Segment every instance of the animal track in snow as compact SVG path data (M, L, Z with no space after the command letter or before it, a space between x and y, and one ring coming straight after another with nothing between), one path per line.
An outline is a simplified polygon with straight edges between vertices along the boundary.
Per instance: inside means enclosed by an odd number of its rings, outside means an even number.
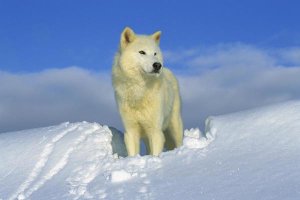
M50 142L46 144L37 162L28 176L25 180L19 187L16 192L12 194L9 198L9 200L13 200L17 198L19 199L23 199L26 197L21 193L25 193L23 192L30 187L30 186L36 179L40 174L47 162L51 153L52 153L56 143L64 137L64 136L73 131L79 126L77 125L72 125L71 127L64 130L59 133L55 136L54 136ZM65 122L62 126L66 127L70 124Z
M13 200L18 199L20 200L29 198L33 193L41 188L46 182L50 180L63 169L67 164L71 155L80 145L83 142L92 134L103 127L99 126L101 125L95 124L92 126L87 126L87 128L83 125L75 124L69 125L69 123L62 124L66 129L53 137L50 142L46 144L37 162L25 181L20 185L17 191L10 196L9 200ZM68 134L76 130L80 131L80 134L73 143L65 152L54 166L47 171L43 172L44 174L43 176L41 171L45 170L45 167L57 143L64 137ZM90 168L93 166L89 166Z
M94 147L93 151L88 154L84 163L80 166L75 169L67 180L70 186L69 193L74 199L78 199L88 194L87 188L88 184L96 178L98 174L102 172L103 167L105 167L104 163L110 163L113 158L111 145L111 141L107 141L111 136L108 127L103 127L103 129L94 131L93 136L90 140L85 143L86 146L92 146ZM79 148L84 148L84 143L83 145Z
M48 181L60 171L63 169L68 162L68 160L70 156L80 143L82 143L89 135L93 133L98 129L100 128L99 126L95 125L93 127L82 132L81 134L75 141L72 145L73 146L69 147L65 154L62 157L54 167L50 169L48 173L45 175L25 193L25 197L29 197L33 192L39 189Z

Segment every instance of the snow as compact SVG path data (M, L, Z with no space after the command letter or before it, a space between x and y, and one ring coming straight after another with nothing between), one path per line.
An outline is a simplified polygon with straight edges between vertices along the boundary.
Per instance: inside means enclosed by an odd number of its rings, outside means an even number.
M162 153L159 157L145 156L126 157L126 153L121 132L114 128L86 122L72 123L65 123L55 126L0 134L0 200L30 199L34 200L47 199L179 199L270 199L300 199L300 101L294 101L222 116L210 117L206 120L206 128L203 133L197 128L184 131L183 146L172 151Z
M112 183L120 182L125 181L131 179L131 177L132 177L130 173L129 173L123 169L122 169L118 171L113 171L111 174L111 179L110 179Z

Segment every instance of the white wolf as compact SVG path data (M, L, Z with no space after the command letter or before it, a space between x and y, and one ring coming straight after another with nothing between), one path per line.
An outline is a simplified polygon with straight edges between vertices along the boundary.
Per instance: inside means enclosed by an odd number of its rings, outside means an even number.
M121 35L120 47L115 57L114 64L112 70L112 76L115 96L125 129L125 142L127 151L129 156L133 156L139 153L140 149L140 139L143 139L149 154L157 156L162 152L164 146L169 150L179 147L182 143L183 131L181 116L181 106L178 83L172 72L163 66L163 60L161 51L159 47L161 32L157 32L151 35L136 35L131 28L126 27Z

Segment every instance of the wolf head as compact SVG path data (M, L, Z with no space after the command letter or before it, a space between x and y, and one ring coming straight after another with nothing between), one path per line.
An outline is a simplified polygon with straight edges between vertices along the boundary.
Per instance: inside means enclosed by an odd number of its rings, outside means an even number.
M150 75L154 75L159 76L162 70L163 64L163 60L161 51L159 47L161 32L159 31L151 35L139 35L135 34L133 30L127 27L126 27L121 35L120 44L120 56L119 63L120 67L129 72L136 73L137 71L143 74Z

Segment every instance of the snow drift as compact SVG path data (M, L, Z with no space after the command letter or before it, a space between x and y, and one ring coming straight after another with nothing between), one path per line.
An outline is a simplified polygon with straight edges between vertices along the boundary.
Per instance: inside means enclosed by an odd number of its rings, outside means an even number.
M206 122L206 129L204 135L197 129L185 130L184 145L178 149L162 153L159 157L145 156L127 157L122 138L122 134L115 129L95 123L66 123L56 126L23 131L0 134L0 199L109 199L300 199L300 192L300 101L295 101L222 116L208 118Z

